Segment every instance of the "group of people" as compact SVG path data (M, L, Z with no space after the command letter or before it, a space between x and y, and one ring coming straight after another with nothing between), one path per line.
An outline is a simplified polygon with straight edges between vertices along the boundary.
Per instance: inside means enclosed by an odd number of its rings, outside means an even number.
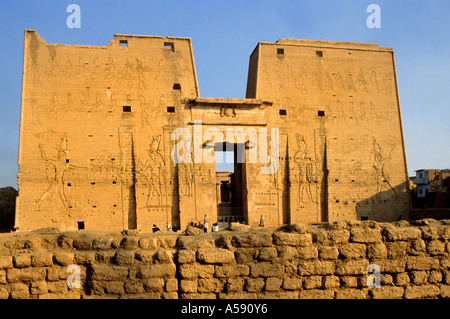
M203 223L199 223L201 222L196 223L192 222L191 221L190 226L195 227L202 229L204 233L207 233L208 231L208 224L206 221ZM212 224L211 232L215 232L219 231L219 227L217 222L216 222Z
M175 224L172 228L171 224L168 223L166 226L167 232L170 232L172 230L173 232L177 232L178 230L178 228ZM161 230L160 229L160 228L155 224L154 223L152 229L153 233L154 233Z

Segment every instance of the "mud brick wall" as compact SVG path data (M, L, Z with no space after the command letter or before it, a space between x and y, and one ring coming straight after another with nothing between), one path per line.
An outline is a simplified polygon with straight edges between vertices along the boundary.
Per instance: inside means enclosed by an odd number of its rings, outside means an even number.
M24 299L31 298L216 298L325 298L336 299L405 298L409 299L428 298L450 298L450 221L419 220L411 224L405 221L390 223L378 223L370 221L337 222L320 226L292 224L279 228L259 228L243 226L234 231L223 231L195 236L161 233L151 234L128 230L120 233L85 231L61 232L43 231L0 235L0 298ZM381 288L369 288L367 284L369 265L378 267ZM79 288L68 286L68 277L73 284L79 278Z

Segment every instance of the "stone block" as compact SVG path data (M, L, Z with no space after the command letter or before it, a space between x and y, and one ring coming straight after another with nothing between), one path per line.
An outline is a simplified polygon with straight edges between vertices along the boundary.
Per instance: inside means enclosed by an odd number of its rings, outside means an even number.
M362 260L338 260L336 263L336 268L335 273L338 275L363 275L367 274L367 269L369 265L369 261L364 259Z
M53 254L51 253L41 253L31 256L31 265L34 267L47 267L53 265Z
M64 293L68 291L67 285L65 281L54 281L52 282L47 282L47 286L49 294L50 293Z
M334 260L338 258L339 254L339 252L338 247L328 246L320 246L319 249L319 258L321 259L330 260Z
M10 285L10 297L13 299L28 299L30 296L29 285L24 283L14 283Z
M181 277L182 278L186 279L199 278L208 278L213 276L215 271L215 269L214 265L210 264L206 264L204 265L196 263L192 263L194 264L181 264L179 267L179 273Z
M56 264L63 266L67 266L71 264L73 264L74 258L74 254L70 252L56 252L53 257Z
M220 248L200 248L197 252L197 257L198 261L205 263L212 264L224 264L231 263L235 261L234 253L229 250Z
M240 292L244 289L245 279L246 278L238 277L234 277L230 278L227 278L227 282L226 287L227 292Z
M386 243L387 251L387 257L390 259L399 259L405 257L409 250L410 245L410 241L398 241L396 242L390 242Z
M431 256L442 255L445 253L445 244L442 242L438 240L432 240L427 244L426 249L427 253L431 255Z
M276 277L268 277L267 279L266 277L265 290L268 291L279 291L281 287L283 280L282 278Z
M237 262L240 263L248 263L252 262L257 258L259 254L259 250L255 248L237 248L235 252L235 257Z
M182 293L186 293L197 292L198 284L198 283L196 279L194 280L181 280L180 283L180 290Z
M8 290L4 287L0 287L0 300L3 299L8 299L10 294Z
M279 245L302 246L307 246L312 244L312 235L308 233L303 234L293 233L288 233L280 231L277 231L273 233L273 242L275 245Z
M240 276L245 277L249 275L250 269L248 265L236 264L229 264L225 265L216 265L215 268L215 277L221 278L226 277L228 278L233 277L238 277L236 276L242 277Z
M439 259L434 258L432 257L410 256L406 258L406 270L410 271L411 270L425 270L438 269L439 267Z
M339 252L341 256L345 259L354 259L361 258L365 257L366 253L366 245L357 243L348 243L339 247Z
M46 281L36 281L30 283L30 290L29 290L31 295L40 295L48 293L48 286Z
M124 266L106 265L92 265L92 279L96 281L121 281L125 282L126 279L129 273L129 268Z
M191 250L184 249L182 250L178 250L177 257L177 261L179 264L190 263L194 263L196 260L196 252Z
M384 243L378 242L374 243L372 243L368 245L367 250L367 257L370 259L386 258L387 256L387 248Z
M164 290L164 286L165 284L164 279L160 278L151 278L149 279L148 279L143 282L143 286L146 292L163 292Z
M404 298L409 299L413 299L432 298L436 298L440 293L440 288L436 286L432 285L421 285L419 286L410 286L406 287L405 291Z
M12 256L0 256L0 269L6 269L13 268L13 260Z
M250 273L252 277L276 277L283 276L284 272L284 265L280 264L264 263L258 263L253 265L252 265L250 269Z
M160 263L173 263L175 259L176 251L177 250L171 249L162 249L164 250L159 250L155 253L154 258L154 260Z
M317 289L322 287L322 277L320 276L308 276L307 278L303 280L303 288L306 289Z
M381 242L382 238L380 230L377 228L374 229L370 228L352 228L350 231L350 242L359 243L374 243Z
M142 282L138 281L128 281L124 283L124 289L126 294L141 294L145 292L145 290Z
M128 250L134 250L138 248L139 246L139 238L134 236L127 236L123 238L120 244L123 249Z
M405 286L409 284L410 282L410 278L408 274L409 273L403 272L401 273L399 273L394 276L394 282L396 286Z
M270 233L261 233L263 232L256 234L251 233L239 234L233 235L232 239L231 241L233 246L238 247L267 247L272 246L272 234Z
M372 288L370 291L371 294L373 299L400 299L402 298L404 293L404 288L402 287L388 286L382 286L379 288Z
M358 289L346 288L336 289L335 299L367 299L368 297L368 290L366 289Z
M138 267L137 273L137 277L145 279L150 278L171 278L175 277L176 271L176 265L174 264L156 264L154 265L145 266L143 265Z
M410 273L410 277L413 284L418 285L420 285L426 283L428 279L428 275L426 271L411 271Z
M448 285L441 285L440 288L440 297L444 299L450 299L450 286ZM0 293L0 299L1 297L1 291Z
M225 293L223 292L219 294L219 299L257 299L258 295L256 293L242 292L229 292Z
M310 260L312 261L300 261L298 265L298 272L300 276L321 275L327 275L334 274L335 270L335 263L336 262L332 261Z
M116 264L121 265L131 265L134 261L135 254L134 251L119 250L115 255L114 258Z
M302 280L301 278L293 277L285 277L283 280L283 286L282 284L283 289L288 290L300 290L302 287Z
M248 292L261 292L265 284L265 282L263 278L247 278L246 281L245 286L245 290Z
M27 267L29 268L12 269L8 269L6 275L7 281L10 283L14 283L28 281L26 282L39 281L44 281L46 278L46 269L44 268L39 268Z
M406 241L411 240L420 239L422 235L422 233L419 228L411 227L396 227L394 228L390 228L386 229L385 234L386 240L389 241Z
M350 233L349 231L345 229L340 229L342 230L328 230L327 232L328 238L330 241L332 245L347 243L348 242L350 237Z
M278 255L277 249L274 247L264 247L259 250L259 252L258 259L261 261L273 261L277 259ZM294 247L293 249L296 251L296 250ZM291 248L293 247L288 247Z
M122 281L106 281L101 283L106 294L114 294L121 295L125 293L124 282Z
M333 290L313 289L309 290L304 290L299 292L299 299L334 299L335 291Z
M218 293L222 291L226 283L225 279L222 280L217 278L201 278L199 279L198 280L198 289L197 287L198 292L205 293L211 292Z
M142 262L144 264L153 264L154 262L154 258L156 254L154 251L143 250L139 250L135 252L134 257L138 260Z
M168 292L173 292L178 291L178 280L175 278L170 278L169 280L168 278L165 284L165 290Z
M308 247L299 247L298 250L298 255L300 259L306 259L304 260L314 259L318 257L318 251L316 247L315 246L312 246Z
M27 254L18 254L13 257L14 267L18 268L22 268L31 266L31 255Z
M323 288L328 289L340 288L340 280L338 276L329 275L323 277Z
M278 256L280 259L287 260L291 260L296 259L299 255L298 249L296 247L290 246L278 246L277 248L278 252ZM270 259L269 258L265 259L266 260L261 259L261 250L260 252L260 257L259 257L261 261L271 261L276 259Z
M111 247L111 245L112 239L107 237L97 237L99 238L94 238L92 242L92 249L99 250L103 250L110 249Z

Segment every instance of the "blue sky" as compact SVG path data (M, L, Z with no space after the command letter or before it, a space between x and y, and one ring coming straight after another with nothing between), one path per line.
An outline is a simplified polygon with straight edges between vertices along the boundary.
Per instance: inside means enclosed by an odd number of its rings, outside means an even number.
M446 0L385 0L225 0L173 0L169 1L119 0L38 0L1 0L0 5L0 29L3 33L0 48L0 95L2 99L0 123L0 187L9 186L17 187L16 183L24 29L35 29L43 39L50 43L106 45L115 33L191 37L193 44L194 54L201 97L245 97L249 56L259 41L274 42L281 38L294 38L340 41L370 42L393 48L395 53L409 175L422 168L450 168L450 150L449 144L450 130L449 90L450 66L450 1ZM368 4L379 4L381 11L381 29L369 29L366 24ZM70 13L66 13L67 6L73 3L81 7L81 29L71 29L66 26L66 20Z

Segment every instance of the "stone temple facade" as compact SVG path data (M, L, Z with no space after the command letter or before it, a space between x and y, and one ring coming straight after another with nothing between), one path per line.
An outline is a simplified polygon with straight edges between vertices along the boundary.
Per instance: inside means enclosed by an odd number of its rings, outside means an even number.
M242 220L251 225L280 225L286 223L318 223L352 219L390 221L409 217L408 177L393 49L374 44L285 39L273 43L259 42L250 57L246 98L212 98L200 97L191 42L190 38L129 35L118 34L105 46L48 44L33 30L25 30L19 152L18 195L15 224L21 230L58 226L61 230L82 229L114 230L135 229L150 231L154 223L163 229L167 223L183 229L190 221L226 224L231 220ZM214 153L221 150L232 150L235 161L233 172L216 172Z

